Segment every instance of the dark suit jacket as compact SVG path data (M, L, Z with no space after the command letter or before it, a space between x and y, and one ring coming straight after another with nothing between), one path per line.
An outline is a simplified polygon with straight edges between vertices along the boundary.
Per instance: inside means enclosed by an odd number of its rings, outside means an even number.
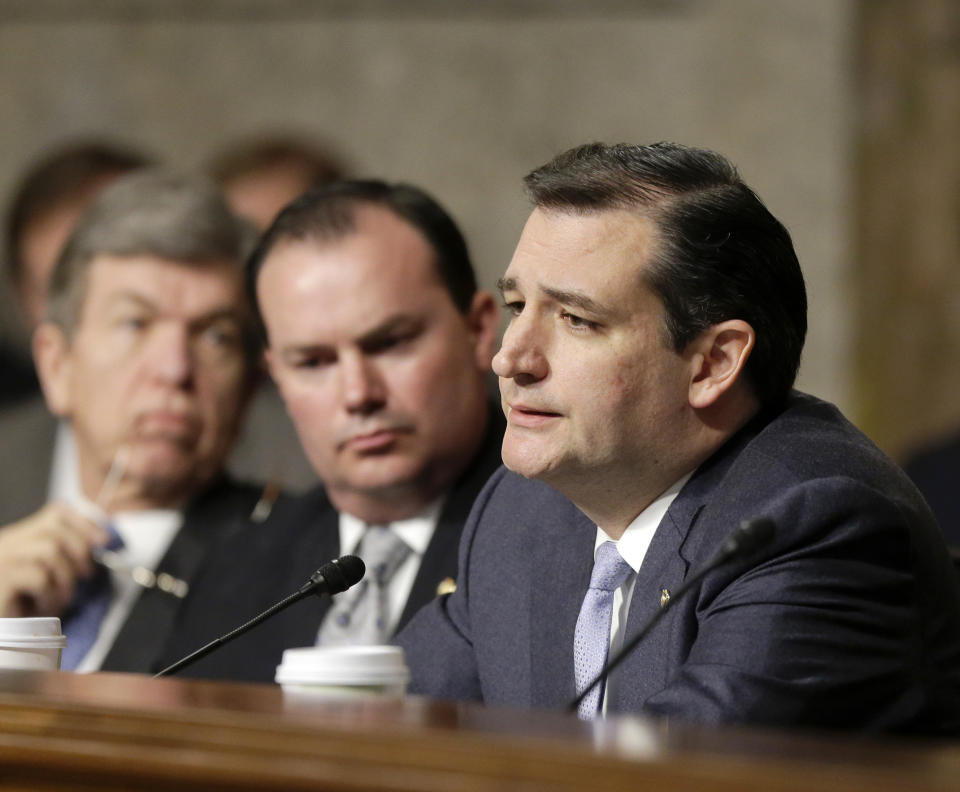
M958 663L960 659L960 594L940 534L923 500L904 474L829 404L795 393L784 411L759 416L696 471L671 506L657 530L637 578L626 629L627 639L660 608L661 589L675 590L690 572L706 562L740 520L765 515L776 521L775 539L745 562L728 564L707 575L685 598L674 601L669 612L618 670L607 712L635 711L707 722L724 721L881 730L956 730L958 726ZM424 608L399 637L413 671L412 692L529 707L562 708L575 696L572 647L577 617L591 574L596 527L566 499L547 486L500 469L479 496L462 539L458 590Z
M920 450L907 462L905 469L921 491L937 518L948 544L960 550L960 433L940 442Z
M165 572L192 585L207 552L221 540L245 524L261 493L261 488L240 484L221 476L186 507L183 523L156 569L157 574ZM158 663L173 632L176 619L186 600L177 598L155 587L141 592L102 664L101 671L148 672Z
M170 653L165 659L166 666L241 624L299 589L322 564L350 550L339 547L339 516L321 487L300 497L280 499L266 523L248 526L216 549L189 597ZM272 682L284 648L312 646L331 599L311 597L293 605L178 674L182 676L264 682ZM499 464L504 419L498 410L491 413L483 445L447 497L400 620L399 628L405 625L420 607L436 597L437 585L447 577L456 578L459 537L476 495Z

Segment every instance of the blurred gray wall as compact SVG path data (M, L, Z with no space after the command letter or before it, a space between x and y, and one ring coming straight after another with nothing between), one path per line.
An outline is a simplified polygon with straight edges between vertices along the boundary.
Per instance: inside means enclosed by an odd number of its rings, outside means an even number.
M421 183L450 207L465 229L484 284L491 287L509 259L528 210L520 188L521 175L566 147L589 140L644 142L667 139L719 149L738 163L744 176L792 232L809 282L811 329L801 376L803 388L850 405L850 141L854 110L851 54L855 11L853 0L606 0L519 2L444 0L356 2L115 0L0 1L0 192L8 193L21 170L48 147L71 137L104 134L146 147L170 163L197 168L222 142L264 130L291 130L329 142L359 173Z

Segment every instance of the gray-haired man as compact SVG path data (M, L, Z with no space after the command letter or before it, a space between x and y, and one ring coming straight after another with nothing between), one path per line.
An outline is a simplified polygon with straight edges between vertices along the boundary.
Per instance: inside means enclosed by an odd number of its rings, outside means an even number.
M64 501L52 503L0 531L0 616L60 615L69 638L64 666L79 669L147 670L162 649L186 586L211 543L237 520L249 514L258 493L225 480L222 471L255 379L255 348L242 280L242 261L252 241L250 229L231 213L214 186L153 171L122 178L100 195L74 231L53 272L46 318L34 334L34 354L48 407L68 425L75 452L76 482L65 487ZM94 556L115 568L108 576Z

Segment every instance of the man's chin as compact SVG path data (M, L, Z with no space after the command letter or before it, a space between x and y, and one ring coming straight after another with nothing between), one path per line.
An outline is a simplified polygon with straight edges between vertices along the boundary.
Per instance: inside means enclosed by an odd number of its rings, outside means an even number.
M424 477L424 466L415 460L405 459L379 460L381 464L375 464L376 460L368 459L365 463L339 477L338 488L373 497L382 496L408 491L412 487L418 486Z
M193 458L172 455L170 456L158 456L144 460L135 468L130 470L128 476L132 480L138 480L145 494L158 496L164 500L184 498L207 482L211 476L210 468L199 463Z
M549 461L549 455L542 449L533 447L528 443L511 443L506 437L501 450L502 461L505 467L513 472L526 478L541 479L547 476L552 466Z

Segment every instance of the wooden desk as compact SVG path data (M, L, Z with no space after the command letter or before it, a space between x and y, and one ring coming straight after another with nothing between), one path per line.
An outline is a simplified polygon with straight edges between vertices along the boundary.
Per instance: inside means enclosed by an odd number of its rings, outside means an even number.
M822 736L658 724L640 719L620 718L588 725L563 714L494 709L421 699L342 701L287 695L273 686L204 683L119 674L0 672L0 790L50 790L438 790L652 790L656 792L841 790L847 792L960 790L960 744L901 741L869 741L840 736Z

